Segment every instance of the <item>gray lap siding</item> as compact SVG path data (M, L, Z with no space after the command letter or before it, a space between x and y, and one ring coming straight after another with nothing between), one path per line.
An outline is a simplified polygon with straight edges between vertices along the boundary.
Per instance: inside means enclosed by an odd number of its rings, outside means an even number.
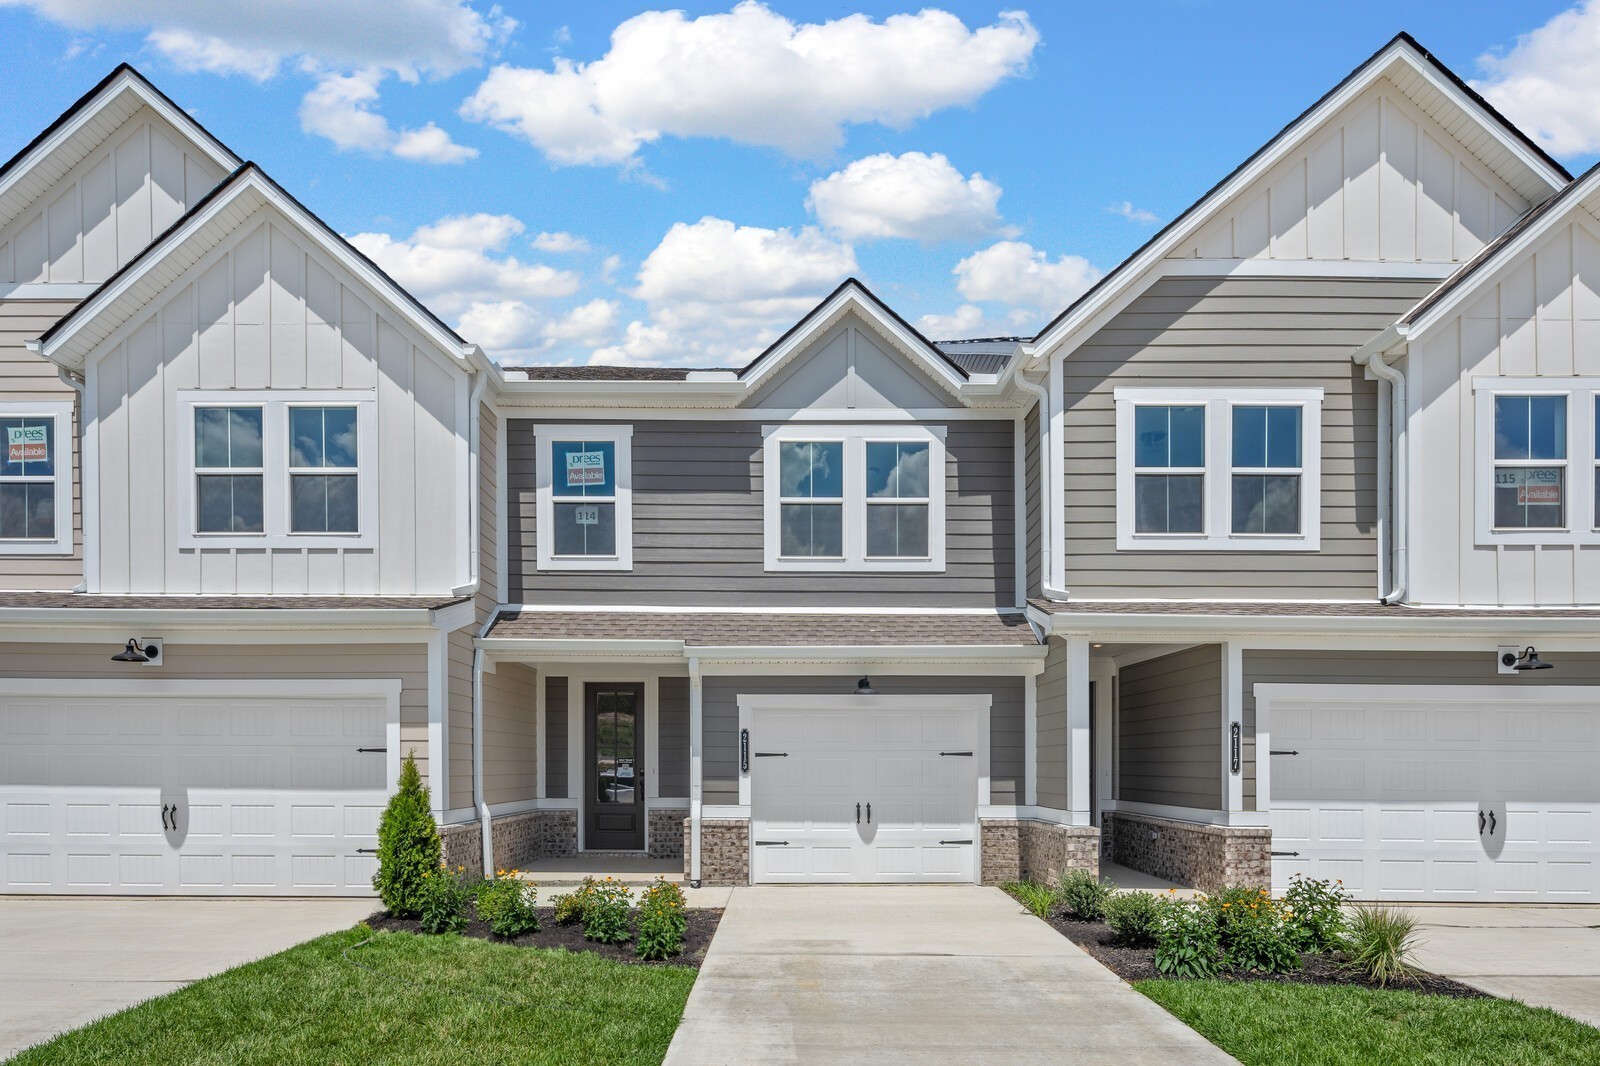
M949 421L946 442L946 570L941 573L840 572L766 572L764 568L762 422L744 419L666 420L633 423L633 565L632 570L539 572L536 560L536 424L532 419L508 419L508 595L514 603L587 605L813 605L1011 607L1015 605L1014 423L1010 421Z
M1124 667L1119 671L1117 717L1117 799L1202 809L1218 809L1221 805L1221 763L1220 748L1222 724L1221 651L1217 645L1204 645Z

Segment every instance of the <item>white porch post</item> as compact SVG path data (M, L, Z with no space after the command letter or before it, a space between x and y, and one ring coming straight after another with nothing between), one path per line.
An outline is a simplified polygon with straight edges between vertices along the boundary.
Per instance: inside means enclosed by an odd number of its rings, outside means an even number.
M1090 825L1090 723L1091 719L1090 692L1090 644L1087 636L1067 636L1066 641L1067 664L1066 673L1067 696L1066 701L1068 738L1067 769L1068 812L1070 825Z
M435 821L442 822L450 805L448 770L448 735L447 720L449 707L447 653L448 632L437 630L429 636L427 647L428 679L428 710L427 777Z
M1236 642L1221 643L1222 668L1222 737L1221 788L1222 808L1230 817L1243 811L1243 708L1242 647ZM1234 770L1235 742L1238 746L1239 770Z
M1024 751L1024 785L1022 803L1031 809L1038 805L1038 727L1037 672L1029 672L1024 678L1025 712Z
M688 661L689 677L690 715L690 810L691 826L690 883L693 888L701 885L701 828L703 805L703 718L703 688L698 657L690 657Z

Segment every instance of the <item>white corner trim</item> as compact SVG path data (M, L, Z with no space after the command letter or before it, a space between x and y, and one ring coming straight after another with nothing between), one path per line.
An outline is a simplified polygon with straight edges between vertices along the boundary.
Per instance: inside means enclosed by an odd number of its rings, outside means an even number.
M532 427L537 454L536 521L536 565L540 571L626 571L632 569L632 482L631 457L632 425L593 425L539 424ZM609 442L613 444L615 461L614 482L615 496L603 501L615 504L615 555L601 557L556 556L554 546L554 509L556 500L553 490L554 477L552 447L555 442L574 440ZM588 497L562 497L562 502L577 503Z
M40 419L48 419L52 422L54 472L47 481L41 480L34 482L51 484L54 498L53 517L54 536L49 539L28 539L0 540L0 557L30 555L72 555L74 542L73 501L75 484L73 456L75 440L73 429L73 403L69 401L37 402L15 401L0 401L0 418L15 418L29 416Z

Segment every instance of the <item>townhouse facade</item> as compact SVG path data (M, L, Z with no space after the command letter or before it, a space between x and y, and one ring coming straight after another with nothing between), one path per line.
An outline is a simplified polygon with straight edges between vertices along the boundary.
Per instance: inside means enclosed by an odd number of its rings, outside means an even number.
M1034 337L934 342L851 278L742 369L505 367L445 325L262 171L221 144L130 67L118 68L0 171L0 410L8 447L0 485L0 892L339 894L367 888L377 817L406 753L424 770L450 859L478 870L586 854L680 859L691 883L998 881L1118 864L1186 884L1283 884L1294 872L1341 878L1362 899L1591 901L1599 898L1600 622L1600 179L1569 174L1406 35L1388 43Z

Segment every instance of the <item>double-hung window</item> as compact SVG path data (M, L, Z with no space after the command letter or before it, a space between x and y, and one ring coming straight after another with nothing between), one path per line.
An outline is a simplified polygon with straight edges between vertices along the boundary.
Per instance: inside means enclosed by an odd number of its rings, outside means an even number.
M0 485L0 554L69 554L72 550L71 404L57 403L27 404L4 402L0 404Z
M179 539L185 546L364 547L372 543L376 524L375 399L370 389L340 392L186 391L179 394L182 475L179 481L179 505L189 524Z
M944 569L944 429L932 427L895 427L786 425L767 428L764 455L766 570L900 570L939 571Z
M1591 544L1600 542L1600 379L1553 378L1487 378L1474 380L1476 411L1476 448L1475 537L1477 544Z
M1180 550L1311 551L1320 548L1320 427L1321 389L1176 389L1124 387L1115 389L1117 532L1118 550Z
M537 509L536 513L537 565L542 570L586 570L629 569L632 565L631 538L631 426L550 426L537 428Z

